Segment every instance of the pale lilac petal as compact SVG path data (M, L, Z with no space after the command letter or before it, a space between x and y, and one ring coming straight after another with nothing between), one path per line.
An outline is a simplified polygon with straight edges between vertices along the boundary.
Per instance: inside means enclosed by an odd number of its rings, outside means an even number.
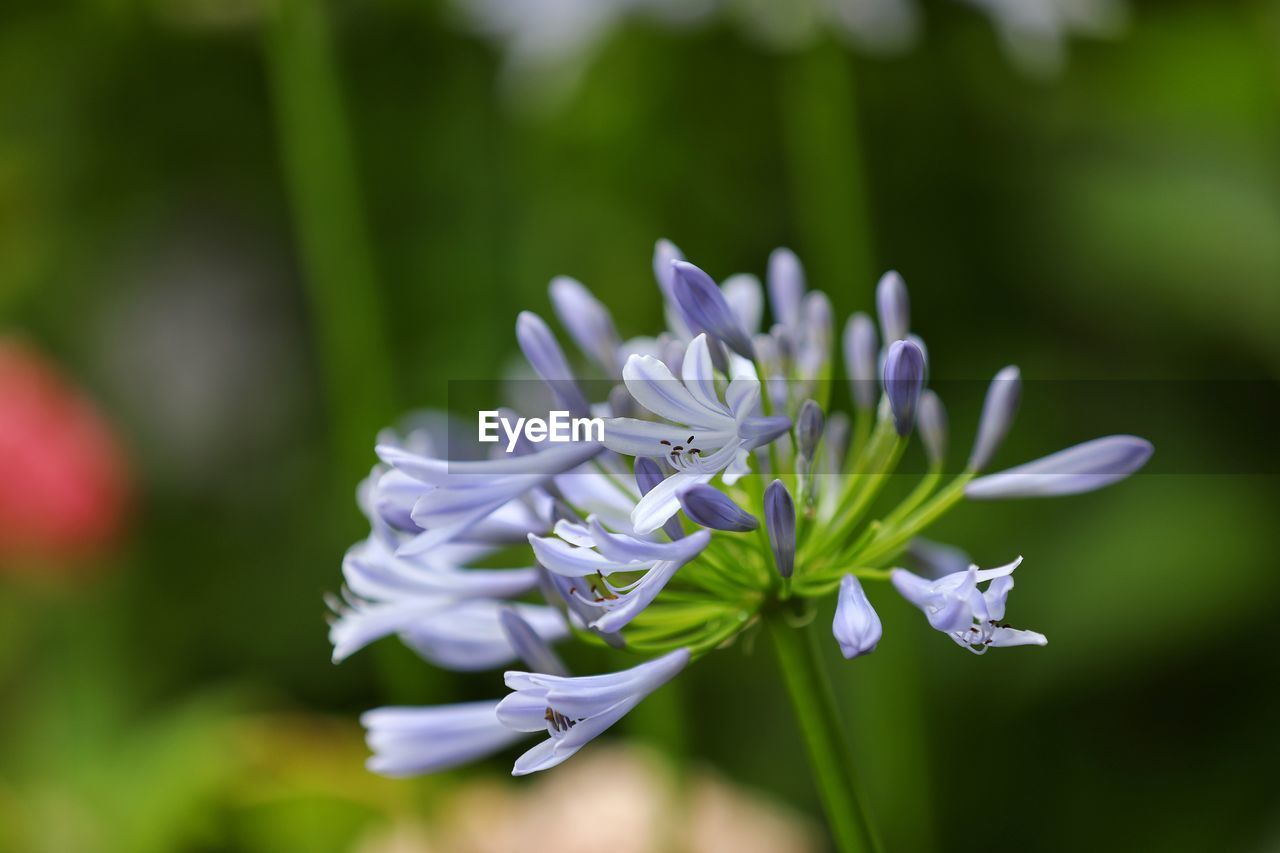
M402 641L425 659L441 667L461 671L478 671L508 664L516 658L517 653L502 627L500 616L504 609L514 607L522 618L547 642L556 642L568 636L568 627L559 611L544 605L518 604L494 600L468 600L459 602L427 619L412 622L399 633Z
M715 387L715 378L706 334L700 334L688 346L682 364L682 378L687 389L697 402L708 411L726 417L731 417L729 408L720 402Z
M1124 479L1142 468L1154 452L1151 443L1139 437L1128 435L1115 435L1089 441L1008 470L978 478L968 483L965 488L965 497L980 500L1071 495L1099 489Z
M675 541L665 542L648 541L621 534L610 533L601 526L598 520L593 518L588 521L593 540L600 553L608 559L620 562L655 561L675 561L683 564L697 556L709 543L710 535L708 531L699 531Z
M542 566L555 573L567 577L586 577L596 574L608 574L621 571L635 570L629 561L610 560L592 548L572 545L557 538L529 536L529 540L538 561Z
M764 417L748 417L738 425L738 434L748 449L764 446L772 442L788 432L791 426L790 419L785 416L777 415Z
M391 466L424 483L443 486L488 485L495 476L541 475L546 476L562 473L590 459L599 453L603 446L596 442L581 442L568 444L557 444L531 454L517 455L505 455L495 459L458 461L425 456L388 445L379 445L376 449L379 458Z
M658 360L647 356L631 356L623 369L624 382L634 398L643 406L654 414L679 424L712 429L725 427L725 422L731 420L722 412L709 409L698 401L683 384L675 378L665 364Z
M681 489L694 483L705 483L711 479L714 473L691 473L682 471L674 474L660 483L640 499L632 513L632 526L638 534L652 533L678 512L680 508L678 493Z
M624 595L617 599L611 600L604 605L604 613L589 623L597 630L610 633L619 631L651 604L667 583L683 565L672 560L655 563L634 586Z
M397 778L441 771L487 757L519 740L523 734L501 724L496 715L497 701L483 701L432 707L385 707L366 712L360 719L367 732L367 741L373 753L366 764L370 771L385 776Z
M1048 643L1045 635L1034 631L1015 629L1001 626L994 628L987 644L992 647L1008 647L1030 645L1044 646Z
M606 419L604 431L604 444L607 449L626 456L661 458L668 456L675 445L685 444L691 427L627 418ZM736 435L733 429L697 429L698 440L711 446L723 445Z

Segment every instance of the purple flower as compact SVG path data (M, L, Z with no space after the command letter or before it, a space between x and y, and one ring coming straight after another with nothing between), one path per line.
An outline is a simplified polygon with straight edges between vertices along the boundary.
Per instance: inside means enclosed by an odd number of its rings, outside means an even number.
M423 657L445 667L462 670L482 669L511 662L518 654L500 627L500 611L511 606L505 599L525 594L538 584L535 568L501 569L459 568L465 562L485 555L492 549L448 544L436 548L429 557L399 557L383 537L376 534L350 549L342 565L346 586L343 600L331 602L336 615L329 631L336 663L376 640L394 633ZM552 608L527 604L514 605L522 619L546 642L564 638L569 631L560 614Z
M471 540L492 541L486 529L505 514L527 516L528 507L516 500L549 483L554 477L577 467L600 453L603 445L593 442L554 445L537 452L476 461L454 461L415 453L393 445L378 445L377 452L380 458L394 469L383 481L395 474L401 493L399 500L410 499L414 535L397 549L402 556L425 552L446 542ZM520 536L532 531L520 530Z
M496 714L503 725L517 732L547 731L548 738L522 755L515 763L513 775L524 775L557 766L615 723L645 698L680 672L690 660L689 650L681 648L656 659L620 672L588 677L562 677L517 671L507 672L505 678L508 687L514 691L498 704Z
M557 522L554 537L529 536L529 541L540 564L553 573L579 581L569 592L585 605L587 625L603 632L614 633L624 627L651 603L680 568L701 553L710 540L710 531L701 530L673 542L656 542L606 530L595 517L590 517L585 525L564 521ZM614 585L608 578L615 573L643 573L639 579L620 586Z
M1047 641L1042 633L1011 628L1002 623L1008 595L1014 584L1012 574L1021 562L1021 556L1011 564L983 571L973 564L966 570L934 580L925 579L903 569L893 569L891 576L892 582L901 595L924 612L933 628L949 635L959 646L981 655L990 647L1045 645ZM989 582L986 591L977 590L977 584Z
M672 423L617 417L606 422L604 442L609 449L625 455L664 459L676 472L652 488L638 501L631 519L636 532L643 535L658 529L679 510L678 492L691 484L707 482L722 470L730 484L747 471L747 451L778 436L790 426L785 419L754 417L760 391L759 382L747 362L739 362L741 369L728 384L723 402L718 395L705 333L689 344L682 367L683 382L676 379L664 364L653 357L632 355L623 368L624 383L641 406Z

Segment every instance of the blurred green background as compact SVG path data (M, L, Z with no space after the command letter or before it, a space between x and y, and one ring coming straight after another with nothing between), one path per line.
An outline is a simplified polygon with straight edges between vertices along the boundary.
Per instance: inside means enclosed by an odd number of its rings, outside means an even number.
M1144 434L1158 449L1147 474L1091 497L961 507L932 532L989 564L1024 554L1015 604L1019 623L1046 632L1050 646L970 658L883 589L870 590L887 626L881 652L853 664L829 662L889 849L1280 850L1280 694L1273 622L1279 587L1274 385L1280 362L1280 3L1137 2L1118 38L1072 42L1064 72L1045 79L1020 75L979 13L954 3L928 2L919 42L898 56L871 59L826 36L789 52L764 49L723 20L672 30L641 19L612 32L572 84L551 88L504 73L501 54L438 3L167 0L7 1L0 19L0 332L26 340L96 401L124 445L135 487L125 535L72 566L36 555L0 581L0 851L578 850L555 835L592 816L592 789L560 792L579 806L507 849L431 840L445 810L491 812L549 782L504 782L510 757L422 782L388 782L365 773L357 713L385 702L438 702L495 695L494 677L436 674L391 640L332 667L321 598L338 587L341 553L366 530L352 500L378 428L411 408L446 405L448 380L500 377L512 362L514 316L522 307L550 315L544 286L554 273L579 277L610 305L625 337L655 331L662 317L649 263L653 240L665 235L711 273L761 272L773 246L794 247L841 316L870 306L875 272L902 271L938 378L982 379L1012 361L1031 379L1167 380L1154 402L1086 412L1030 381L1018 425L997 461L1009 465L1104 431ZM820 812L767 644L751 638L710 658L663 701L683 709L681 729L639 712L626 733L777 803L821 850ZM958 453L972 437L973 409L951 412ZM577 651L586 667L611 662Z

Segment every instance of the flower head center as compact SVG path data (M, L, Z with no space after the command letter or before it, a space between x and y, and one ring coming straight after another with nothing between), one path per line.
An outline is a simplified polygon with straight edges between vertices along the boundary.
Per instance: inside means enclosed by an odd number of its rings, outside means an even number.
M578 720L570 718L558 711L548 706L545 710L544 718L548 724L553 734L563 734L577 724Z
M660 444L668 448L666 459L672 467L678 471L697 470L701 464L703 451L695 445L696 435L690 434L683 443L676 444L665 439L660 440Z

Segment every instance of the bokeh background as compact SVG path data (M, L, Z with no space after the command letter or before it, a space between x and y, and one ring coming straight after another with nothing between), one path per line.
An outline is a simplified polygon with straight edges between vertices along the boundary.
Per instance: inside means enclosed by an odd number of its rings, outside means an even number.
M914 41L869 49L826 27L771 40L769 25L716 13L675 23L643 14L533 58L485 37L460 5L398 0L314 4L297 0L8 0L0 14L0 851L200 851L823 850L822 820L766 638L748 637L639 709L613 736L544 779L510 781L509 757L430 779L397 783L367 775L357 713L384 702L439 702L496 695L494 677L438 674L389 640L336 667L329 663L323 595L338 588L341 553L366 530L352 499L378 429L411 408L447 405L449 380L498 378L512 368L516 311L550 312L544 286L554 273L578 276L612 306L624 336L656 329L661 311L648 260L656 237L670 237L711 273L760 272L773 246L793 246L841 314L870 307L875 272L892 267L905 274L936 378L976 381L1014 360L1029 380L1019 423L998 461L1010 464L1105 431L1142 433L1158 446L1148 473L1091 497L961 507L933 532L987 564L1025 554L1015 601L1019 623L1048 633L1051 645L970 658L877 588L887 638L873 657L830 667L883 836L892 850L1280 850L1280 681L1274 645L1280 585L1275 382L1280 362L1280 3L1173 0L1133 3L1107 37L1070 40L1062 56L1018 54L975 7L925 2ZM971 440L974 405L952 409L956 445ZM600 652L568 652L583 669L618 664Z

